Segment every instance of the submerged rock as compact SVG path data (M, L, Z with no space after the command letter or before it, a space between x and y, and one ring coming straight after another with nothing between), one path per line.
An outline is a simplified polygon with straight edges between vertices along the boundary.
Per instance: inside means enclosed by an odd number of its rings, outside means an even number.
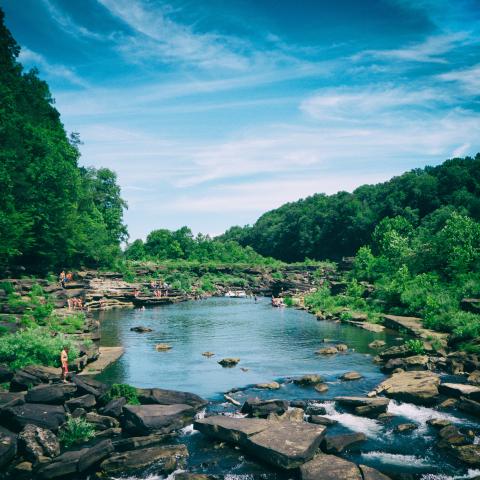
M300 386L310 386L319 384L324 382L324 380L320 375L314 374L307 374L293 380L295 384L299 385Z
M413 430L418 429L418 425L413 423L404 423L400 424L395 427L395 431L399 433L403 433L408 431L412 431Z
M320 349L315 352L318 355L333 355L338 353L339 352L337 348L333 346L329 346L331 347L325 347Z
M332 453L337 454L343 452L345 448L357 444L366 440L367 438L365 434L359 432L357 433L337 435L327 435L324 439L321 446L323 451L327 453Z
M203 352L202 355L206 357L211 357L215 355L213 352L207 351L208 352Z
M340 397L335 397L335 401L342 406L353 410L355 414L370 417L376 417L381 414L386 412L390 401L388 398L382 397L353 397L344 396Z
M329 389L328 385L324 383L321 383L316 385L315 384L314 389L319 393L324 393L328 391Z
M142 326L137 326L135 327L130 328L130 331L138 332L139 333L144 333L151 332L154 330L148 327Z
M222 367L227 368L236 366L240 361L240 358L224 358L218 362Z
M155 349L158 351L167 351L173 348L170 344L162 343L155 345Z
M273 382L256 384L255 387L256 388L260 389L275 390L280 388L280 384L278 382L272 381Z
M363 374L362 376L360 373L353 371L352 372L348 372L344 374L339 378L344 381L352 381L357 380L363 378Z

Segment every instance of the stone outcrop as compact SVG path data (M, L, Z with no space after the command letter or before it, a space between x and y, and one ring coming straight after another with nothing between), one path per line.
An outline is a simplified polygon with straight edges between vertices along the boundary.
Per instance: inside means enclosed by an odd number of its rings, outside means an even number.
M353 463L333 455L319 454L313 459L300 467L300 475L302 480L363 480L361 473L358 467Z
M20 432L26 425L30 424L56 432L60 426L66 421L66 413L64 407L59 405L35 404L25 403L25 404L0 410L0 421L2 424L16 432Z
M300 386L310 386L322 383L324 382L324 380L320 375L314 374L307 374L293 380L294 383Z
M337 435L328 435L323 439L321 447L324 452L327 453L339 454L349 447L365 441L367 438L365 434L360 432L356 433Z
M40 385L29 390L25 397L25 401L31 403L56 404L62 404L76 392L77 386L72 383L58 383L54 384Z
M444 395L456 398L464 397L472 400L479 401L480 399L480 387L472 385L464 384L444 383L439 386L439 391Z
M296 468L311 459L315 453L325 433L325 426L293 422L274 422L258 419L242 419L220 416L215 416L196 421L193 427L206 435L221 440L236 444L250 454L277 467L288 469Z
M431 404L436 401L439 393L438 388L440 381L438 374L428 371L410 372L403 372L394 374L388 379L383 382L374 390L373 394L383 393L389 397L399 400L419 404Z
M189 405L183 404L178 404L174 405L126 405L123 409L124 417L122 421L125 429L130 432L142 435L148 435L152 433L168 433L174 430L180 429L193 422L195 414L195 409Z
M342 397L336 397L335 400L337 404L350 410L353 410L354 413L358 415L370 417L376 417L381 414L386 412L390 401L388 398L382 397L375 397L371 398L365 397L352 397L344 396Z
M168 390L157 388L151 388L149 389L137 389L138 398L141 404L150 404L167 405L184 404L188 405L196 409L200 409L207 405L207 401L199 396L192 393L172 390Z
M274 413L280 415L286 412L288 408L288 402L284 400L279 400L275 399L269 400L262 400L255 398L253 399L249 399L244 403L242 407L241 412L249 415L253 417L266 417L270 414Z
M25 457L34 462L38 462L40 457L47 457L54 458L60 454L60 445L58 440L54 433L49 430L41 428L35 425L29 424L22 430L18 436L18 443L19 449L25 456Z

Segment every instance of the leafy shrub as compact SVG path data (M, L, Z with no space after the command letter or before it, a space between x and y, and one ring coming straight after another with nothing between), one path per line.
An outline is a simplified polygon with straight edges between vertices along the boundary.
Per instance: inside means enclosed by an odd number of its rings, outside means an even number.
M4 290L5 291L7 295L13 294L15 290L11 282L1 282L0 285L0 289Z
M425 351L424 345L422 341L418 339L410 339L405 342L405 346L412 352L418 355L423 354Z
M71 339L66 338L62 335L52 336L51 332L44 328L30 328L6 335L0 338L0 363L8 363L12 369L21 368L28 365L60 366L60 353L65 345L69 347L69 360L72 361L78 356L78 350Z
M38 296L43 296L44 294L43 288L38 284L33 284L29 294L31 298Z
M59 436L60 442L67 448L73 445L89 441L91 439L95 436L95 426L82 418L74 418L70 417L60 431Z
M123 397L126 399L128 404L135 405L139 405L140 403L138 397L137 389L131 385L125 384L113 384L110 389L105 396L105 399L107 402L113 399Z

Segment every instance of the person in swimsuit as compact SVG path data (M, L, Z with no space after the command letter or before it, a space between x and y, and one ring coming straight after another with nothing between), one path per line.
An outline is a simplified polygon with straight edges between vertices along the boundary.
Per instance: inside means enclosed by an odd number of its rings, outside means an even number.
M60 355L62 374L62 380L65 384L68 372L68 347L64 346L62 351Z

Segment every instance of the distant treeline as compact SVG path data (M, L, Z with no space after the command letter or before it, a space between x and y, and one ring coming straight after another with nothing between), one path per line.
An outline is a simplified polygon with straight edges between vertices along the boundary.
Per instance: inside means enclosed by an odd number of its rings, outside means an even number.
M108 265L120 254L120 242L127 238L127 231L123 221L123 211L126 206L120 195L115 173L105 169L82 168L77 165L80 155L78 148L79 140L77 133L68 137L62 124L47 84L39 78L35 69L26 72L17 60L20 48L4 24L4 13L0 9L0 273L7 273L24 267L33 272L44 272L64 267Z
M258 253L285 261L301 261L306 258L335 260L345 256L354 255L361 246L370 244L375 227L383 218L401 216L414 226L420 226L422 219L439 209L448 206L460 214L468 216L476 221L480 220L480 153L473 157L449 159L440 166L413 170L384 183L360 186L353 193L341 192L333 195L317 194L298 201L286 204L261 216L253 226L231 227L218 240L233 240L244 246L250 246Z

